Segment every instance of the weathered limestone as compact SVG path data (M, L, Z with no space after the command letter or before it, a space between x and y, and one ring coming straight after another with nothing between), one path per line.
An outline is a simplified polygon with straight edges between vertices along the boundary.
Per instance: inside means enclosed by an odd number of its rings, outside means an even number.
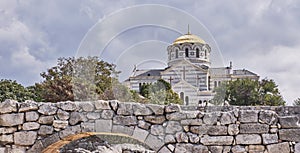
M284 142L284 143L275 144L269 145L267 145L267 149L269 153L290 153L290 149L289 144L288 142Z
M0 104L0 152L27 152L31 153L40 152L48 146L68 136L84 132L118 133L135 139L147 145L156 152L163 153L173 152L214 153L239 153L243 152L256 153L291 152L300 153L300 138L299 115L300 108L296 107L244 107L229 106L223 107L211 106L203 108L181 106L177 105L170 105L166 106L153 104L123 103L116 100L105 101L101 100L93 102L75 102L39 103L28 101L21 103L8 100Z
M231 136L210 136L206 135L202 138L201 138L200 142L205 145L232 145L233 141L233 137Z
M258 122L258 111L256 110L241 110L239 116L239 121L243 123L245 123Z
M0 125L5 126L9 126L9 127L17 125L20 125L24 123L24 113L14 113L12 114L4 114L0 115Z
M23 131L21 132L15 132L14 135L14 144L19 145L25 145L23 146L33 145L37 137L37 132L31 131Z
M0 113L2 114L6 113L17 112L17 107L18 103L16 101L12 100L5 100L4 102L0 103Z
M262 140L261 141L261 136L257 134L238 134L236 137L236 144L245 144L243 145L252 144L261 144Z
M51 104L50 103L42 105L41 105L38 110L38 112L44 115L52 115L56 114L57 108L58 107L52 106L55 104Z
M296 129L283 129L279 130L279 138L282 140L291 141L300 142L300 128Z

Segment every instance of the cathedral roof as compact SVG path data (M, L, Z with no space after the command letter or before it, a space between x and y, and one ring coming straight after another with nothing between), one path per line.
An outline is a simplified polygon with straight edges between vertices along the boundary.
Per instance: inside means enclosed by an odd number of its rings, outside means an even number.
M206 44L206 42L202 39L195 35L189 33L184 35L183 35L177 38L173 43L173 44L188 43L197 43Z

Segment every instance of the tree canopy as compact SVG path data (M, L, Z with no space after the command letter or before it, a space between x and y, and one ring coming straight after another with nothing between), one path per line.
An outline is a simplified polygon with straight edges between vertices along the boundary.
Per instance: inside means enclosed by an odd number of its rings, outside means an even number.
M143 84L141 87L140 94L145 97L149 99L150 103L161 104L171 104L169 103L183 104L183 101L179 98L178 94L174 92L171 88L171 86L169 83L162 79L160 79L155 82L156 83L150 84Z
M225 102L226 100L229 104L234 105L243 105L248 106L253 105L251 106L260 105L268 105L272 106L285 105L285 102L282 97L279 91L278 87L273 80L264 79L260 81L253 80L249 79L237 79L239 80L229 81L224 83L220 86L215 89L215 91L216 95L214 96L213 103L216 104L221 104Z
M13 99L19 101L23 101L33 99L34 95L31 91L15 81L4 79L3 78L0 82L0 102L4 101L6 99Z

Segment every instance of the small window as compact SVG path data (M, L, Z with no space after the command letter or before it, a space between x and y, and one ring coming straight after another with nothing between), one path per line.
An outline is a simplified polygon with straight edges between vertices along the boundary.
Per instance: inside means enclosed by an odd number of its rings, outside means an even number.
M189 105L189 97L187 96L186 95L185 100L186 105Z
M184 93L182 92L180 92L180 98L183 102L184 100Z
M189 57L189 53L188 55L189 52L189 49L187 47L185 50L185 56L188 57Z
M178 49L176 49L175 53L176 51L175 58L178 58Z
M150 74L147 74L147 76L150 76Z
M196 52L196 57L199 58L199 49L197 47Z

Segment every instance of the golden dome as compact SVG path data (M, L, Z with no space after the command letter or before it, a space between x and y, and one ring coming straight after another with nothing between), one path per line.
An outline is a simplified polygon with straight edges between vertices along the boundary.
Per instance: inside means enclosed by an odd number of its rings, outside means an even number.
M206 44L206 42L197 36L189 33L184 35L183 35L177 38L173 43L173 44L188 43L197 43Z

